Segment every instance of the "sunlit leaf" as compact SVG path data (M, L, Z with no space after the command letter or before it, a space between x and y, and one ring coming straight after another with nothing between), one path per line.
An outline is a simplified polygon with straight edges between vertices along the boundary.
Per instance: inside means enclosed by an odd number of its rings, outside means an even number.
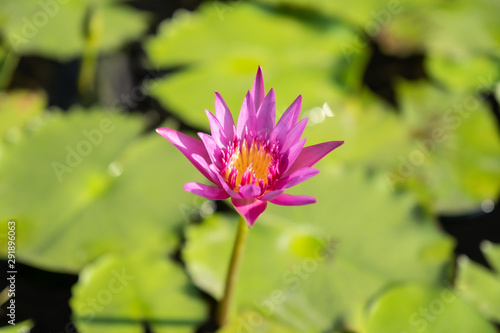
M401 121L392 107L383 103L375 97L366 92L353 98L347 98L340 102L332 105L328 104L308 110L303 110L302 117L308 117L308 125L303 135L307 140L307 145L311 145L326 141L339 140L345 141L344 146L325 158L333 163L346 163L350 165L363 165L369 168L376 168L380 170L387 171L397 168L399 162L398 157L409 149L412 143L408 138L405 127L401 125Z
M270 321L296 332L320 332L332 327L359 330L363 327L363 312L368 300L389 283L405 281L419 281L429 283L441 283L442 271L448 260L452 247L452 242L435 230L433 224L425 216L415 214L415 202L411 195L391 193L381 174L369 179L354 168L349 171L343 171L321 166L322 173L303 185L295 193L314 195L319 201L315 205L296 207L270 206L250 231L237 287L237 313L233 313L232 331L237 332L245 326L268 327ZM236 217L216 215L199 225L189 227L186 234L187 242L183 255L195 284L219 300L222 294L224 278L236 229Z
M19 56L12 51L5 47L4 45L0 44L0 91L7 89L7 88L11 82L13 76L19 62Z
M15 325L9 325L2 327L0 327L0 332L3 333L20 333L29 332L32 327L33 327L33 323L30 321L25 321L19 322L16 320L14 320Z
M460 258L459 263L459 267L457 281L457 286L460 291L463 298L476 309L492 320L500 323L500 273L500 246L486 242L482 244L482 250L494 271L489 270L465 257Z
M337 1L321 0L314 1L302 0L255 0L256 2L277 4L286 7L298 8L302 10L316 11L321 14L330 16L346 22L367 29L365 30L374 29L388 23L393 15L399 14L404 6L403 1L367 0L357 0L350 2L348 6Z
M265 317L259 312L255 310L248 310L241 313L231 322L227 325L217 331L217 333L231 333L247 331L254 331L262 333L297 333L304 332L299 330L291 328L285 325L281 325L275 321L272 321Z
M273 87L276 91L278 112L282 112L300 94L304 95L303 105L306 110L327 102L331 104L345 96L350 89L357 89L361 80L362 73L370 48L357 49L349 43L356 35L346 27L335 20L323 19L299 12L295 15L270 7L262 7L241 2L222 4L223 11L217 3L207 3L195 13L180 12L160 26L158 35L148 40L145 47L153 68L166 68L188 65L157 83L151 93L161 103L188 124L201 128L208 128L203 109L213 109L214 90L220 91L236 118L246 91L250 89L258 65L262 65L266 81L266 91Z
M35 54L64 61L79 56L83 53L85 42L85 26L90 8L98 9L101 22L98 33L100 42L99 49L104 52L113 51L143 34L147 27L147 18L145 14L114 1L76 0L68 1L48 1L20 0L22 1L9 1L0 3L0 12L6 12L11 13L1 32L5 40L11 49L20 54Z
M198 179L197 169L190 167L188 161L180 157L176 149L155 133L138 138L143 123L136 117L96 110L88 112L73 110L69 115L54 115L36 130L15 144L8 146L0 158L0 220L3 224L10 220L16 220L17 236L17 247L16 258L26 263L47 269L76 271L86 263L107 252L134 252L137 248L164 253L177 245L179 228L204 200L194 200L190 194L182 190L183 183ZM0 251L6 251L6 246L2 246Z
M500 187L500 137L493 115L479 95L463 94L451 94L423 82L414 83L400 82L397 88L403 123L414 146L400 158L398 168L391 176L394 184L409 184L435 212L450 214L460 214L478 210L483 199L495 199Z
M96 333L105 332L123 333L144 332L143 325L146 321L155 333L170 332L177 333L194 331L194 327L200 325L206 315L206 308L182 269L165 258L156 256L135 255L131 257L107 256L83 269L78 282L73 288L73 296L70 302L78 331L83 333L87 332Z
M488 85L492 84L494 79L498 80L500 64L498 60L500 47L500 24L497 15L500 9L500 4L495 1L484 1L479 4L468 0L451 1L403 1L400 6L402 12L392 16L388 23L384 25L381 33L375 37L385 52L398 55L419 54L425 54L425 66L430 77L446 85L449 89L474 93L477 89L492 88L477 81L489 81Z
M19 139L25 126L29 126L29 122L36 122L40 120L34 116L39 116L46 107L46 97L41 93L25 91L15 91L17 92L0 93L0 135L1 141L13 142Z
M370 315L367 326L366 333L399 333L403 332L410 333L424 332L433 333L464 333L473 332L496 333L496 328L463 302L453 289L445 288L433 288L422 285L409 284L401 286L395 286L384 293L375 301L370 310Z
M500 66L500 62L484 57L469 57L469 56L453 58L430 54L425 64L427 69L432 77L442 82L450 89L456 91L461 92L465 91L476 94L486 93L492 90L495 82L499 80Z

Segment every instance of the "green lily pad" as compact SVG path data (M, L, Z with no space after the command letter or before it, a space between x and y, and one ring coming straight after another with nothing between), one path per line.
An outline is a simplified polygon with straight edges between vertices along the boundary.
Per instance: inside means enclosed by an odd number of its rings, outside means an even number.
M405 1L401 4L402 12L392 17L389 24L385 27L384 38L396 40L403 42L402 48L405 43L418 45L434 53L451 56L475 55L480 56L499 55L498 47L499 43L498 34L500 27L496 15L500 7L498 3L494 1L483 2L480 6L467 0L460 0L450 3L429 0L417 2L411 1ZM424 34L432 30L433 34Z
M500 10L499 2L492 1L486 1L479 4L466 0L451 1L404 1L400 6L402 10L397 15L393 15L376 39L386 53L399 55L418 54L425 54L425 66L430 77L440 82L453 90L474 93L478 89L491 88L483 86L477 79L486 80L490 83L499 78L500 37L500 23L497 18L497 14Z
M400 10L396 15L392 15L386 24L380 25L381 32L373 37L383 52L387 54L402 56L406 56L414 54L422 54L426 49L426 39L431 37L430 33L433 32L434 25L432 19L434 18L429 14L435 12L436 1L421 1L417 2L411 1L405 1L399 5Z
M248 324L259 328L274 323L296 332L319 332L334 328L358 331L364 327L363 312L370 298L391 282L418 281L431 284L440 282L453 247L452 241L437 231L431 221L423 215L415 213L416 204L414 198L407 193L396 194L389 190L382 175L368 177L356 167L346 170L328 167L322 161L321 174L301 185L297 193L313 195L318 198L318 204L298 207L285 207L269 204L268 208L250 231L236 292L236 304L230 331L236 332ZM225 274L236 229L236 217L216 215L200 224L188 227L186 234L187 242L183 252L188 271L196 285L217 299L221 298ZM253 317L246 321L245 316Z
M492 244L488 242L484 242L481 248L483 252L488 260L494 271L489 270L465 257L461 257L459 261L459 267L457 279L457 288L461 291L461 295L464 300L487 317L492 320L500 323L500 315L499 311L500 307L500 246Z
M500 9L500 3L493 1L487 1L478 6L474 3L467 0L460 0L453 3L447 3L435 4L435 10L428 14L432 17L435 33L426 40L429 48L438 53L453 56L467 55L486 56L500 56L500 37L499 39L500 27L496 14Z
M480 93L491 91L495 82L499 80L500 66L500 62L491 59L486 57L480 57L466 56L453 58L430 54L425 63L426 68L432 77L445 84L450 89L454 91L465 91L480 95Z
M16 321L14 326L8 325L9 326L0 327L0 333L28 333L33 326L33 324L31 321L27 321L19 322Z
M277 93L278 113L282 112L300 94L304 94L303 107L309 109L327 102L331 104L346 95L350 89L356 89L361 82L362 70L369 56L369 48L357 49L353 46L345 46L356 34L337 21L310 17L299 17L286 14L272 7L265 7L242 2L227 4L231 8L222 12L218 5L211 3L203 4L196 13L180 12L160 26L158 35L147 40L145 48L152 65L157 68L169 68L186 65L184 68L158 81L150 94L189 125L201 128L209 127L203 109L213 109L214 89L221 93L236 118L246 92L251 88L258 65L262 65L267 89L274 88Z
M390 106L384 104L366 92L356 99L348 98L335 105L328 105L303 112L303 117L309 117L309 122L304 135L310 144L333 140L345 140L345 146L325 158L332 163L343 163L349 165L363 165L371 169L375 168L385 173L388 186L409 186L433 212L448 214L462 214L479 210L482 201L495 198L500 187L500 139L493 115L479 96L466 93L449 93L424 82L411 83L401 81L397 85L401 113L399 117Z
M345 140L344 146L325 158L333 163L342 163L350 165L363 165L370 169L375 168L387 172L397 167L399 162L398 156L409 150L411 146L405 127L401 125L401 121L392 107L384 103L366 91L354 98L347 98L334 105L325 105L304 111L302 117L308 117L308 124L303 136L307 139L307 146L331 140Z
M493 199L497 196L500 185L500 138L493 114L478 96L467 94L451 94L423 82L412 83L400 82L397 88L403 123L409 135L409 139L413 144L411 149L399 157L399 166L390 176L394 184L407 184L418 193L433 211L444 214L463 214L479 210L481 202L486 199Z
M8 21L4 23L3 31L3 37L9 47L20 54L34 54L65 61L81 55L85 47L85 36L84 29L87 12L91 7L95 9L94 13L99 16L99 26L96 32L99 44L98 49L103 52L110 52L139 37L146 31L148 18L145 14L114 1L107 1L103 2L80 0L65 1L59 0L36 1L32 0L24 0L12 2L3 2L0 6L0 11L11 13Z
M418 332L439 333L464 333L473 332L496 333L496 328L463 302L453 289L429 287L424 285L414 284L396 286L383 293L374 303L371 308L367 326L366 333L414 333Z
M373 26L386 24L387 19L390 23L391 16L400 13L404 6L400 1L370 0L355 0L346 6L339 2L324 0L313 1L301 0L254 0L257 2L277 4L286 7L298 8L302 10L316 11L321 14L331 16L351 24L367 28L372 28Z
M217 333L231 333L249 331L256 331L262 333L299 333L304 331L297 330L280 324L274 321L268 320L268 318L263 317L261 313L255 310L249 310L251 309L241 312L232 322L218 330Z
M79 332L85 333L90 332L139 333L144 331L143 324L148 323L152 330L159 333L166 332L193 332L195 327L200 325L206 315L206 307L201 300L195 289L182 269L165 258L158 256L136 254L130 257L106 256L86 267L81 271L79 281L73 288L73 295L70 301L76 326Z
M73 109L68 115L55 114L37 129L15 144L8 146L0 158L0 220L3 226L10 220L16 221L17 235L16 243L17 247L16 258L28 264L50 270L77 271L86 263L107 252L133 252L140 249L164 253L171 250L177 245L179 230L182 224L189 221L187 213L202 204L202 200L194 200L190 194L181 189L186 181L196 181L199 176L195 168L191 167L188 161L179 157L177 150L156 133L138 137L143 124L140 118L97 110L85 112ZM0 251L5 254L6 246L2 246ZM0 243L4 245L5 238Z
M1 141L14 142L20 138L25 126L29 126L29 122L36 122L36 116L40 116L45 107L47 102L44 94L36 92L24 91L15 91L17 92L0 93L0 135Z

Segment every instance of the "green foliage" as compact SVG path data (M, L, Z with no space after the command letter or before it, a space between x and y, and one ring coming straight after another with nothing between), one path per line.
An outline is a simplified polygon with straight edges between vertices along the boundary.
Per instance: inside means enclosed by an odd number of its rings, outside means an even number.
M3 333L12 333L29 332L29 330L33 327L33 323L30 321L24 321L22 322L16 322L16 325L12 326L10 325L3 327L0 328L0 332Z
M395 54L405 54L417 52L426 54L426 67L430 76L453 90L474 93L477 89L490 90L500 74L500 26L497 19L497 14L500 9L498 1L483 1L479 3L467 0L452 1L424 1L420 2L408 1L403 1L401 13L392 16L390 22L384 27L384 31L376 37L386 51Z
M40 121L39 117L45 108L46 106L46 99L44 95L40 93L27 91L19 91L7 94L0 93L0 150L2 143L13 142L19 139L22 134L25 127L35 126L37 121Z
M276 90L278 117L297 96L303 95L302 117L310 119L304 135L308 144L345 139L345 144L317 165L322 173L290 192L318 197L318 204L298 207L269 206L249 233L230 323L218 332L305 332L408 333L495 332L492 322L500 323L500 246L484 242L482 249L491 270L463 257L452 259L454 240L440 231L435 220L439 214L456 215L476 213L484 200L496 200L500 186L500 134L485 95L491 93L500 102L500 2L461 0L361 0L343 1L272 0L234 1L206 1L193 12L179 11L160 24L156 33L141 40L151 69L173 71L153 82L141 82L131 93L147 92L180 121L183 128L209 129L204 109L213 110L214 89L226 99L235 119L259 64L263 68L267 90ZM16 220L16 261L47 270L80 274L70 302L79 332L140 333L145 322L153 332L193 332L210 319L206 298L200 298L199 290L220 301L236 225L237 215L226 212L210 215L216 204L183 191L184 182L205 180L174 147L157 134L144 133L144 117L107 110L97 104L89 109L73 106L67 111L46 110L49 99L43 91L10 91L0 93L0 229L7 230L7 221ZM150 16L119 0L21 0L0 2L0 90L7 90L23 56L34 55L62 62L82 57L79 82L72 82L88 100L105 101L119 79L113 63L94 80L100 54L113 53L146 32ZM418 80L406 81L393 75L398 69L378 66L379 52L396 57L423 56ZM393 81L371 87L396 101L388 104L368 89L366 76L384 76ZM0 232L0 256L7 257L7 233ZM15 328L0 328L0 332L11 332L34 326L26 321ZM367 66L389 73L364 71ZM379 50L369 63L374 44Z
M298 10L304 10L313 11L318 14L328 16L337 19L355 26L364 26L379 18L381 11L387 11L391 14L398 14L404 8L400 1L372 0L354 0L347 6L341 2L325 0L312 1L302 0L253 0L265 4L273 3L286 8L295 8Z
M402 113L402 118L412 149L405 154L397 172L403 183L407 182L435 212L449 214L461 214L478 210L482 201L496 197L500 183L500 137L493 115L480 96L468 94L451 94L423 82L411 83L400 82L397 87Z
M456 290L445 288L432 288L427 286L414 284L393 287L384 293L375 301L370 310L371 312L366 331L368 333L399 333L403 332L412 333L420 332L441 333L455 332L460 333L474 332L495 333L497 329L461 300L456 294Z
M500 314L498 310L500 306L500 246L492 244L488 242L483 242L481 249L494 271L489 270L471 261L465 257L460 258L459 263L459 267L457 281L457 287L461 292L461 296L476 309L492 320L500 323Z
M445 55L429 63L436 72L449 77L451 88L457 88L462 93L452 93L440 90L425 83L398 83L396 87L401 116L390 114L392 108L359 89L359 82L369 47L353 43L360 35L339 22L332 13L345 18L349 15L324 3L316 2L313 6L300 1L278 1L282 7L263 6L240 3L217 4L209 3L195 13L182 12L163 24L158 35L148 40L146 49L153 65L160 68L188 65L185 69L176 72L157 83L150 93L185 122L198 128L208 128L208 121L201 115L204 108L212 109L213 95L207 85L222 93L235 116L257 65L263 65L266 72L266 85L277 90L278 114L302 91L304 98L303 116L310 119L310 131L305 134L310 143L339 139L347 141L346 147L330 158L351 164L360 164L386 171L388 184L409 186L419 194L428 208L438 213L461 214L477 210L482 200L494 198L500 186L500 139L491 113L480 100L483 92L491 88L494 77L492 63L484 57L471 57L462 75L451 75L457 63ZM392 23L398 24L397 15L420 15L418 11L407 11L417 5L404 3L397 6L373 2L369 5L360 0L360 13L365 13L366 18L351 18L359 24L378 23L381 29L390 28ZM418 9L435 8L429 2L419 5ZM379 22L387 11L388 23ZM304 13L299 10L305 6L314 11Z
M189 162L179 158L175 148L166 144L158 134L137 137L142 128L142 121L137 116L107 112L100 110L85 111L74 109L67 115L53 114L37 128L6 148L0 159L0 220L5 228L8 220L13 219L17 222L17 258L32 265L47 269L77 272L86 263L107 252L133 253L138 248L156 253L164 253L173 249L177 245L179 229L189 215L185 214L203 201L194 202L190 194L182 190L183 183L196 178L196 170L188 166ZM5 239L2 239L1 252L6 253Z
M338 163L356 166L362 165L369 169L376 168L386 172L397 169L399 161L397 157L412 149L406 130L394 110L388 104L383 102L365 89L359 96L346 98L342 103L338 103L332 111L328 104L305 111L301 115L308 118L308 125L303 136L307 138L307 146L331 140L345 140L345 146L325 158L333 163Z
M19 58L12 50L9 50L0 44L0 91L4 90L7 87L11 80L14 72L18 64Z
M84 268L81 273L79 282L73 287L73 296L70 302L73 309L78 331L84 333L88 332L95 333L105 332L122 333L138 333L143 332L143 323L147 322L156 333L170 332L175 333L190 332L201 323L206 315L206 308L199 298L196 291L181 268L162 257L141 254L137 254L128 257L112 256L105 256L98 261Z
M368 177L358 170L341 170L327 166L323 162L320 175L301 186L300 193L314 194L319 200L315 205L299 207L285 207L270 205L256 226L251 229L241 271L237 292L237 313L233 314L232 330L228 329L223 331L236 332L249 325L259 330L261 325L279 325L296 332L321 332L331 327L332 323L342 323L340 328L360 331L364 330L364 310L371 298L390 283L414 281L437 285L444 279L443 272L448 263L453 244L449 239L438 232L428 218L415 213L415 199L407 193L395 194L389 191L381 175ZM220 299L236 226L236 218L222 215L216 215L199 225L190 226L187 230L187 243L182 255L195 284L216 298Z
M238 115L245 92L249 89L258 65L265 67L267 89L272 87L278 92L277 105L280 114L301 93L304 97L304 108L309 109L327 102L332 105L350 90L349 82L354 81L358 86L368 54L368 48L358 53L350 46L346 46L344 42L355 38L354 32L335 21L324 20L318 21L304 14L293 15L270 8L264 8L238 1L226 10L209 2L196 13L179 12L173 19L162 24L158 35L149 39L145 47L154 68L167 68L182 65L189 65L186 69L170 75L156 85L151 94L188 124L202 128L208 128L208 123L200 114L205 109L213 108L213 90L219 91L224 97L234 116Z
M469 94L452 94L422 81L413 83L401 81L396 84L400 114L371 95L365 92L357 98L346 98L343 104L338 105L333 113L328 106L305 111L302 116L309 118L309 126L306 130L305 136L310 144L341 139L346 141L345 146L326 158L334 163L339 163L351 165L362 165L384 171L388 186L404 186L410 188L421 197L421 201L430 209L438 213L453 214L461 214L478 210L483 200L495 198L500 186L500 139L493 115L480 96Z
M126 43L136 39L144 33L147 27L147 18L145 14L112 0L105 1L87 0L78 0L64 1L60 0L48 1L21 0L19 1L3 1L0 5L0 13L10 13L4 19L0 14L0 33L10 49L20 54L35 54L64 61L81 55L84 51L88 31L85 31L85 27L89 20L90 13L98 16L98 25L95 29L93 38L98 40L98 49L103 52L112 52Z

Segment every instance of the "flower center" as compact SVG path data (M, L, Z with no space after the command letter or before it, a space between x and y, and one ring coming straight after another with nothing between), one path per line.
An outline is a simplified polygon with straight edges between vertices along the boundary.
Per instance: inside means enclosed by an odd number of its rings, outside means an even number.
M258 185L261 189L261 194L267 191L278 177L278 160L276 151L276 147L270 147L268 142L264 142L258 139L254 139L250 145L246 139L241 142L241 144L235 141L234 145L227 150L223 159L224 167L221 172L221 174L231 188L236 191L239 191L239 187L248 184Z

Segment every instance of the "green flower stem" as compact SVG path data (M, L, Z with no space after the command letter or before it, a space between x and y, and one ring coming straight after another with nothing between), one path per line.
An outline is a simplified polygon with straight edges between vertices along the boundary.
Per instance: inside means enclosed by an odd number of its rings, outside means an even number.
M249 228L244 218L240 216L236 238L234 243L233 250L228 271L227 274L225 288L223 297L219 305L217 320L220 327L224 326L227 322L229 312L231 308L234 296L234 291L239 269L245 246L247 236Z
M94 88L98 57L99 53L99 49L101 45L103 32L103 24L100 9L96 6L90 6L87 10L87 14L85 28L85 40L83 56L78 81L78 88L79 92L82 97L88 97L93 92Z
M94 87L95 78L97 63L97 57L98 59L97 53L91 50L84 53L81 65L80 72L78 80L78 88L80 95L85 97L93 91Z
M6 90L10 84L14 73L18 65L20 58L14 51L10 50L6 50L3 59L0 59L0 90Z

